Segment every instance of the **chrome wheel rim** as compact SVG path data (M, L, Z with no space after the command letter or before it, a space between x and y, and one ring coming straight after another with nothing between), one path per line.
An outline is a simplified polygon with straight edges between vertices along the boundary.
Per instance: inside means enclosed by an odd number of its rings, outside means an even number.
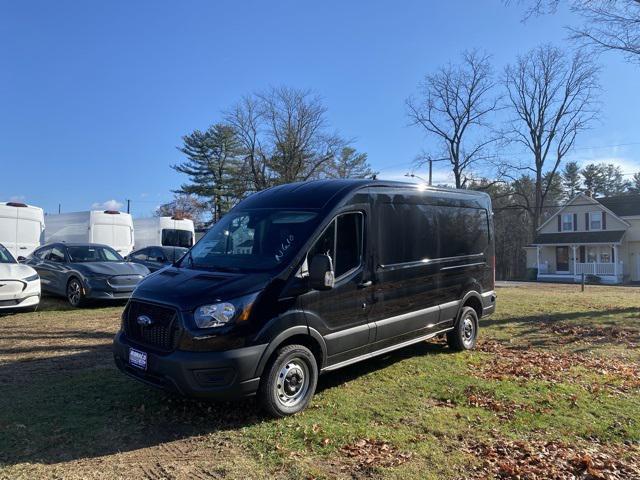
M462 330L462 339L465 346L468 347L472 344L475 336L475 323L471 316L467 316L463 319Z
M295 358L288 361L279 371L275 385L275 393L278 400L283 406L290 407L295 407L303 401L309 389L310 379L309 369L305 361Z
M73 281L69 284L68 293L68 298L70 303L74 306L78 304L81 297L81 288L78 282Z

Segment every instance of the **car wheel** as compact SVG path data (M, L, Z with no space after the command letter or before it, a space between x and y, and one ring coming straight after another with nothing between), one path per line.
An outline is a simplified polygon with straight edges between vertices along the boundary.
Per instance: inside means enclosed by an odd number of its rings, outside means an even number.
M476 347L478 331L478 325L479 325L477 313L472 307L464 307L461 312L458 322L456 324L455 328L447 333L447 342L450 348L456 351L470 350Z
M317 385L318 375L318 368L315 358L309 349L301 345L289 345L280 349L268 366L263 374L258 393L260 403L267 413L278 418L295 414L306 408L314 394Z
M81 307L85 303L85 299L84 290L80 282L77 278L73 278L68 282L67 289L67 299L70 305L75 308Z

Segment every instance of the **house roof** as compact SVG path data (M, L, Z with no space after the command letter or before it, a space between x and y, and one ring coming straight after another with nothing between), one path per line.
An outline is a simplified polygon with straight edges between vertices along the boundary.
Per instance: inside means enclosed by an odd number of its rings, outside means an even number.
M640 194L630 194L621 196L596 198L597 201L610 210L618 216L640 216Z
M563 232L542 234L538 234L531 245L558 244L563 244L561 245L572 244L605 243L619 243L626 231L594 231L590 232Z

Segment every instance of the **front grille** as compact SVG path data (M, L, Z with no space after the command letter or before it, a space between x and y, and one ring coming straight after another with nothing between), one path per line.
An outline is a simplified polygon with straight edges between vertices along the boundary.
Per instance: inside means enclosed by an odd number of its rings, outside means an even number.
M178 315L175 309L168 307L133 300L129 302L124 313L124 320L123 324L126 335L132 340L138 343L149 346L155 349L167 352L175 349L179 334ZM147 325L141 324L137 321L141 317L147 317L151 320L151 324Z
M140 275L120 275L116 276L113 276L108 279L108 283L112 286L118 287L119 286L126 286L135 287L140 281L143 277Z

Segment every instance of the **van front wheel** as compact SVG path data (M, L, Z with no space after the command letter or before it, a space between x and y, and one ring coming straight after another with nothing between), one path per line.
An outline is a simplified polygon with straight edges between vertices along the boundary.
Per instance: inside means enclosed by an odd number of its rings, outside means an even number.
M258 393L261 406L273 417L283 417L300 412L308 405L316 389L318 377L318 370L315 358L309 349L301 345L289 345L280 349L270 363L263 374Z
M447 342L450 348L456 351L470 350L476 347L478 331L478 325L479 325L477 313L472 307L464 307L461 312L458 322L456 324L455 328L447 333Z

